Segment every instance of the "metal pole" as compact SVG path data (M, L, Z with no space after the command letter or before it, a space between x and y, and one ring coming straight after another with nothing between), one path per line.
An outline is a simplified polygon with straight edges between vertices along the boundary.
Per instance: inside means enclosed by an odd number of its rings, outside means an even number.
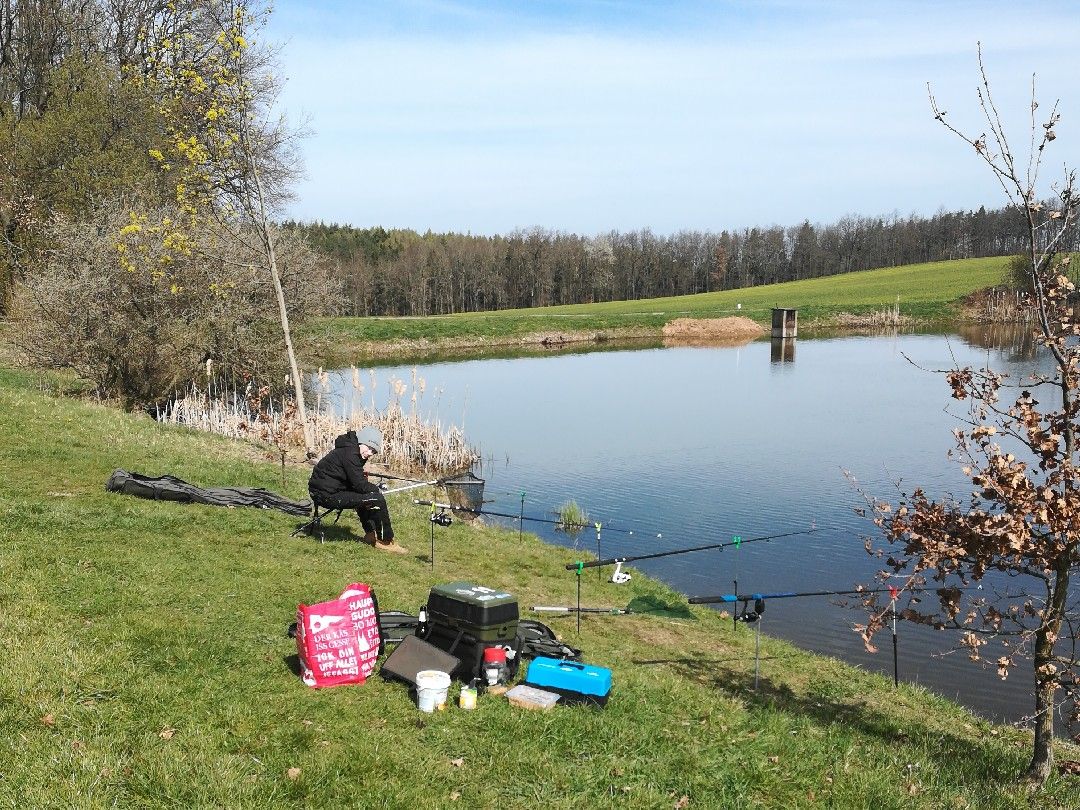
M580 635L581 621L581 576L583 567L579 566L577 570L577 609L576 613L577 617L577 634Z
M601 559L601 523L595 523L596 539L596 548L597 560ZM602 581L602 573L599 565L597 568L598 577L598 581Z
M894 687L898 687L899 683L898 672L898 654L897 619L895 607L896 601L894 597L891 602L892 618L892 637L893 647L894 669Z
M757 693L759 685L760 657L760 629L762 620L759 614L759 617L755 623L755 676L754 689Z

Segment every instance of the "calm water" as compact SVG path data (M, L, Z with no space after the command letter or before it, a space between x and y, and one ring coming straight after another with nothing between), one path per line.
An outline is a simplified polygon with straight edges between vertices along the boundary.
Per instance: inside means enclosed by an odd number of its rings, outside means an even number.
M524 491L526 515L549 518L557 506L573 498L607 528L602 531L602 556L631 555L816 528L813 534L637 563L636 567L691 596L731 593L736 578L740 593L840 589L869 581L875 567L863 549L863 539L874 527L853 512L865 501L843 472L847 470L869 494L889 498L897 481L909 489L917 483L933 494L970 489L957 464L946 458L958 417L943 377L928 371L960 364L990 365L1022 379L1034 364L1030 348L975 332L961 336L924 335L798 340L793 358L783 362L767 341L736 348L666 348L527 358L433 363L417 369L427 384L424 408L444 421L461 424L484 457L487 509L518 514ZM1028 672L1018 668L1006 682L968 662L962 653L940 656L952 637L900 623L900 678L922 683L993 718L1014 721L1029 713ZM868 655L850 626L864 616L820 598L770 599L761 625L762 631L881 672L893 673L889 633L878 636L881 653ZM584 604L622 607L628 597L616 586L594 576L584 579ZM410 382L413 367L379 369L377 391L385 393L391 376ZM554 543L572 546L576 541L538 522L525 526ZM351 390L351 371L333 378L340 400ZM585 552L595 553L595 533L589 530L576 540ZM567 563L583 556L568 548Z

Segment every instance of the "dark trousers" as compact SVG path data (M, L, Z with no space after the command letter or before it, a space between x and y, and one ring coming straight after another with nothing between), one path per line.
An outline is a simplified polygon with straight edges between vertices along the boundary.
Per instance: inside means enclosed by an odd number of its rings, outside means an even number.
M316 504L325 509L355 509L365 533L374 531L379 541L390 542L395 538L385 498L381 492L372 484L372 491L366 492L342 491L334 494L316 493L309 493Z

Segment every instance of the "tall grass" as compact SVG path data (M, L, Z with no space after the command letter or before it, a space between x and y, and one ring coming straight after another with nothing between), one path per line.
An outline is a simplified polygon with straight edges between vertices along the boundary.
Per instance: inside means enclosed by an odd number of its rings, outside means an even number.
M555 511L558 522L555 526L556 530L565 532L575 537L585 528L591 524L588 514L575 500L571 499L558 507Z
M468 445L463 430L455 425L444 425L439 417L426 421L421 415L426 381L413 370L411 386L397 377L388 381L390 397L385 407L380 410L376 404L376 392L379 382L373 369L369 374L369 401L365 403L360 371L353 366L350 392L337 410L331 406L329 376L321 368L317 377L314 408L309 410L308 419L317 455L321 455L331 449L335 438L345 432L373 425L379 428L384 438L384 446L378 460L382 465L406 474L441 475L468 469L480 458L478 452ZM186 393L177 397L155 413L159 421L236 438L274 445L282 456L304 451L303 428L294 402L286 397L271 397L268 388L250 384L241 392L209 377L203 389L194 383Z

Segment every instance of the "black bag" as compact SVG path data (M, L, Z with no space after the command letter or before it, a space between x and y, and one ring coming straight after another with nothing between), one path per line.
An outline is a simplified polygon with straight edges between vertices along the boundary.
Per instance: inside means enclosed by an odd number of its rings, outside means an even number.
M566 660L581 661L583 651L559 641L554 631L546 625L538 621L522 619L518 622L517 637L522 655L533 658L538 657L546 657Z

